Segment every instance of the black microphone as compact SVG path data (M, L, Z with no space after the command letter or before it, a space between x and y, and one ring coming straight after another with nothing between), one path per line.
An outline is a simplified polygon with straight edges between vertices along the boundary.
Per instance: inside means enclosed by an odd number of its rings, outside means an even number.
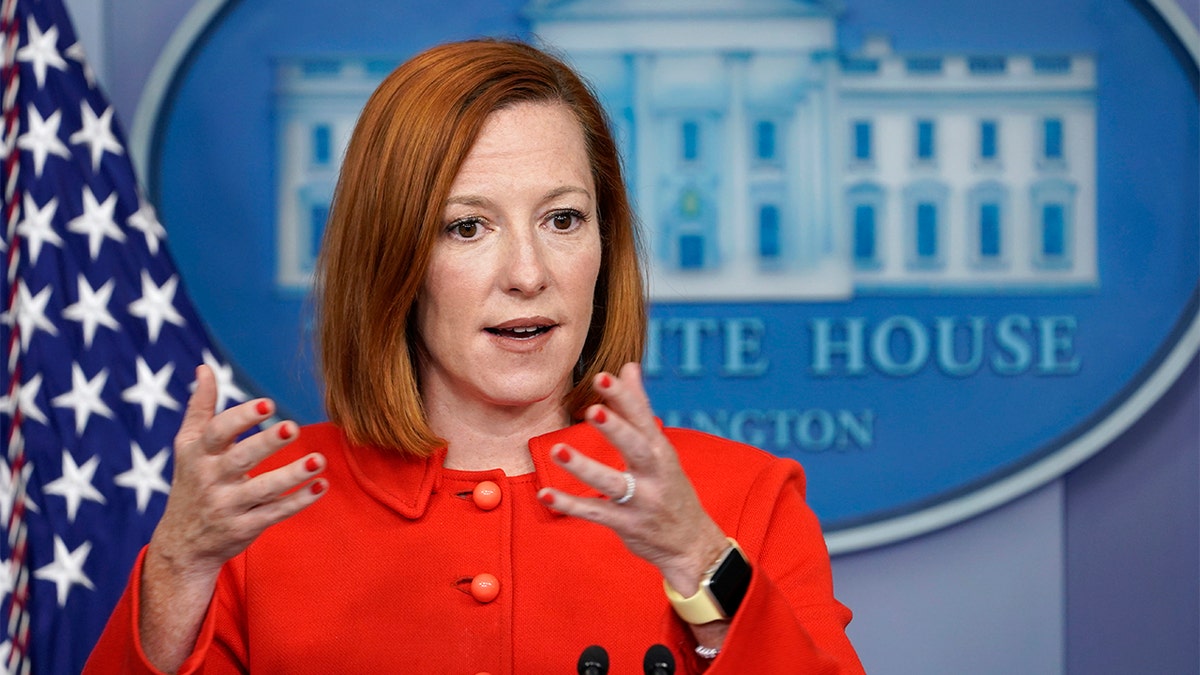
M578 660L577 667L577 671L578 675L607 675L609 668L609 658L605 649L597 645L593 645L584 649Z
M644 675L674 675L676 669L676 665L674 657L670 650L662 644L654 644L647 651L644 657L643 663Z

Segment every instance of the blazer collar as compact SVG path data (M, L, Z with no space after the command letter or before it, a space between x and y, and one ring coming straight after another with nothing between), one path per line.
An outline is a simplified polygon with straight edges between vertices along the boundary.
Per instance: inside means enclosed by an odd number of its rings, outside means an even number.
M349 470L355 480L368 495L407 518L416 519L424 515L432 495L439 490L447 473L479 480L505 480L501 470L470 472L443 469L446 452L444 446L425 458L413 458L395 450L366 446L351 446L346 449L346 459ZM586 423L579 423L563 429L530 439L529 444L534 466L534 478L538 489L549 486L577 495L595 497L601 494L579 481L550 458L551 449L558 443L564 443L613 468L624 470L625 463L617 449L608 442L601 433Z

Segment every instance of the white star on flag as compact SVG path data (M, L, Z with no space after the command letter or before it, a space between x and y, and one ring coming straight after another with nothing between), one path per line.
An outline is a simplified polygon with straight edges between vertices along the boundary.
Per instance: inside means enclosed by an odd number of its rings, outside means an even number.
M144 359L139 356L136 361L137 384L122 391L122 399L127 402L141 405L144 422L144 427L148 429L152 426L159 407L165 407L172 410L180 410L180 403L166 391L175 369L174 364L168 363L157 373L153 372Z
M0 462L0 518L3 522L8 523L10 518L15 501L15 496L14 489L15 483L12 472L6 462Z
M82 102L81 109L82 128L70 136L69 140L73 144L87 144L90 149L93 171L98 170L102 158L105 151L111 152L118 155L123 153L123 149L111 130L113 107L108 107L98 118L87 102Z
M101 204L96 198L90 187L85 187L82 194L83 198L84 210L82 214L69 222L67 226L68 230L88 237L90 257L94 260L99 256L102 243L105 238L110 238L118 242L125 242L125 236L113 218L114 211L117 199L117 192L112 192Z
M28 108L28 122L29 130L21 135L16 142L19 148L33 153L35 173L38 177L42 176L47 158L51 154L67 159L71 158L70 150L61 142L58 132L61 121L61 111L55 111L47 118L42 118L35 105L31 103Z
M71 453L63 449L62 476L44 486L44 493L63 496L67 506L68 520L73 523L81 503L85 499L102 504L106 503L104 496L96 488L92 482L100 460L99 456L94 456L81 466L77 465Z
M135 490L138 511L143 514L154 492L169 494L170 490L170 485L162 476L169 454L165 448L158 453L151 459L147 459L137 441L132 441L131 446L131 453L132 465L131 469L116 476L113 481L117 485Z
M16 407L25 419L33 420L42 424L47 424L48 420L43 412L38 406L36 400L42 384L42 374L38 373L20 387L18 391Z
M75 42L63 53L69 58L79 63L82 67L86 83L90 86L94 86L96 80L94 71L87 60L85 50L81 42Z
M166 235L165 231L158 219L154 208L150 203L143 200L140 204L139 210L130 216L127 221L130 227L143 233L148 249L152 255L157 255L160 242Z
M85 346L90 348L99 324L114 330L119 330L119 324L107 309L114 289L114 280L110 279L98 289L92 288L84 275L79 274L77 281L79 300L75 303L64 308L62 317L82 324Z
M94 585L82 570L92 546L90 542L85 542L73 551L69 550L61 538L55 534L54 541L54 561L39 569L34 572L34 578L51 581L56 585L58 604L62 608L65 604L72 585L81 585L90 590L94 590Z
M12 571L12 561L9 559L0 559L0 602L2 602L6 596L12 592L15 580ZM3 663L3 659L0 659L0 663Z
M18 297L16 322L20 329L20 337L23 351L27 351L35 330L42 330L52 335L58 335L56 327L46 316L46 307L52 293L52 287L48 285L35 295L31 295L27 286L23 282L18 285Z
M53 398L51 402L54 407L74 408L76 436L81 436L91 415L97 414L107 418L113 418L113 412L103 400L102 393L108 377L108 369L101 369L91 381L86 378L82 369L77 363L72 363L72 390Z
M53 228L52 222L56 214L58 206L58 198L52 198L43 206L39 208L31 194L26 194L23 199L23 219L17 226L17 233L23 237L30 251L30 259L33 264L37 264L43 244L48 243L61 248L63 244L62 240Z
M19 49L16 55L18 61L32 63L39 89L44 88L47 72L47 67L53 67L62 71L67 70L67 64L57 50L58 30L57 26L51 26L44 34L39 28L36 21L32 21L27 24L28 28L28 37L26 46Z
M216 410L220 411L226 408L225 400L235 403L246 400L246 393L236 386L231 365L221 363L206 349L203 353L203 361L212 371L215 377L217 388ZM194 390L194 383L192 389Z
M165 321L181 327L186 323L174 306L174 298L178 283L178 276L172 276L161 286L157 286L147 271L142 270L141 275L142 297L128 305L129 313L146 321L151 343L157 342L162 327Z

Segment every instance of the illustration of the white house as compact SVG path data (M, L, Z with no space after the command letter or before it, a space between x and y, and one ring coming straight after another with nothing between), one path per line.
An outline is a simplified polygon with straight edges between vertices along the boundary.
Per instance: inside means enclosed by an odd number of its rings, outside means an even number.
M651 296L657 301L834 299L877 293L1056 291L1097 286L1095 60L1084 54L896 53L886 37L872 37L851 54L838 48L835 3L815 0L533 0L524 11L535 34L564 53L596 88L617 128L629 183L651 252ZM306 287L340 158L359 109L373 87L399 60L340 59L283 61L276 70L280 153L278 188L279 285Z

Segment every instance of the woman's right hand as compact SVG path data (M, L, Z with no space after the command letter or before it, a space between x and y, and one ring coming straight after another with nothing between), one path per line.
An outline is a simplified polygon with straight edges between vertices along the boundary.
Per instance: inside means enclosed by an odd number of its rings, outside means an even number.
M139 626L144 653L156 667L166 672L174 672L192 651L222 565L242 551L269 526L290 517L317 500L329 485L318 476L326 464L320 453L311 453L279 468L251 477L250 473L259 463L294 440L300 431L294 422L281 421L240 441L238 436L269 419L274 412L274 405L266 399L251 400L215 415L217 389L214 375L206 365L196 370L196 386L175 439L174 477L166 509L153 534L143 565Z

